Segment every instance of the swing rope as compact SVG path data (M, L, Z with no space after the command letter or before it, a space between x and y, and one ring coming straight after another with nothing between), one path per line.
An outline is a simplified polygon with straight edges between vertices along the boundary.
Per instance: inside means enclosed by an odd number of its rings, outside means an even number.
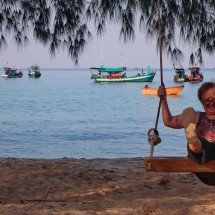
M153 157L154 147L155 146L159 143L161 142L161 138L159 137L159 133L157 129L158 125L159 118L161 106L162 98L160 98L159 105L158 107L156 120L155 124L155 128L153 128L149 129L148 134L148 141L151 146L150 151L150 157ZM161 31L162 31L161 27L161 23L160 6L160 0L157 0L157 6L158 24L158 39L159 45L160 63L160 73L161 85L164 85L163 80L163 71L162 54L162 40Z

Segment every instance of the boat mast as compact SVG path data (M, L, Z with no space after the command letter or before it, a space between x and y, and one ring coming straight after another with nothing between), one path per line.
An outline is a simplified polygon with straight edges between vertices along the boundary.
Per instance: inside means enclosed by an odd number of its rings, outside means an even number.
M103 67L103 37L101 40L101 54L100 52L101 58L101 63L100 67Z
M122 61L123 63L123 59L122 48L120 51L120 64L122 68L123 66Z

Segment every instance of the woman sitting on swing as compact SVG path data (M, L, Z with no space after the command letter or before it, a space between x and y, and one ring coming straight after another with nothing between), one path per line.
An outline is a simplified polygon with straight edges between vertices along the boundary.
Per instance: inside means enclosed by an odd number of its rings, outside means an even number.
M168 106L165 86L163 85L160 86L157 93L158 97L161 98L162 115L163 121L165 126L177 129L184 128L187 141L188 145L188 157L196 163L203 164L212 160L215 160L215 82L206 82L201 85L198 91L198 98L204 108L204 112L195 111L192 107L186 108L180 115L172 116ZM215 173L195 173L204 183L211 185L215 185Z

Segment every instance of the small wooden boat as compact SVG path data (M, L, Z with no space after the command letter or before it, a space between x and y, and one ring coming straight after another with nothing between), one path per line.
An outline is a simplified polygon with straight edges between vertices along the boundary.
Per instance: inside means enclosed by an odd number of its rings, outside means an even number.
M170 87L166 88L167 95L180 95L181 92L184 86L185 85L177 85L179 86ZM145 95L157 95L157 92L158 88L151 88L146 85L144 85L144 87L142 89L142 94Z

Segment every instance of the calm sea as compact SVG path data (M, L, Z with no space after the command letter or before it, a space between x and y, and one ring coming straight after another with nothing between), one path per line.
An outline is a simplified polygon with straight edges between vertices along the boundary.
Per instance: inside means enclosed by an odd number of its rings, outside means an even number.
M159 100L157 96L142 96L141 89L145 83L95 83L90 79L91 71L82 69L41 69L42 74L41 78L35 79L28 78L27 71L24 70L24 76L19 79L0 79L0 90L1 94L0 105L1 109L0 128L0 157L35 158L61 158L65 157L82 158L105 158L138 157L148 156L150 151L150 145L148 144L147 135L149 129L154 127L158 108ZM158 129L162 142L154 148L154 156L186 155L186 143L183 130L175 130L163 126L160 114ZM200 84L184 83L184 88L180 97L168 96L170 108L173 114L179 114L182 110L188 106L192 106L201 111L202 109L196 95ZM175 85L173 81L174 70L164 70L164 81L167 87ZM214 81L215 69L203 69L204 81ZM147 84L152 87L158 87L160 84L160 76L158 71L154 80L154 82ZM127 76L138 72L135 71L131 72L127 72Z

